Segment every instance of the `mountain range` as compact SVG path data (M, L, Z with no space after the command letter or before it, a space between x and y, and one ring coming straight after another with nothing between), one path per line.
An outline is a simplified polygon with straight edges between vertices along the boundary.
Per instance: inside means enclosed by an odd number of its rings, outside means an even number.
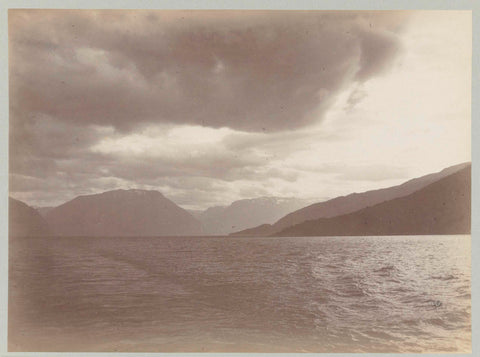
M453 174L439 180L409 195L391 200L351 213L330 218L322 218L315 220L310 220L287 228L275 234L277 236L365 236L388 235L429 235L452 234L469 234L471 230L471 168L467 167Z
M423 188L439 180L464 169L470 168L471 163L463 163L445 169L436 173L430 174L410 180L400 185L381 189L368 191L361 193L354 193L311 205L292 212L283 217L273 224L269 225L263 224L257 227L233 233L233 235L248 236L264 236L275 235L292 226L300 224L306 221L324 218L329 218L355 212L364 208L397 198L406 196Z
M466 163L450 167L439 172L414 179L393 187L352 194L305 206L308 201L292 198L266 197L235 201L231 205L212 207L202 211L186 211L155 190L117 190L91 195L80 196L57 207L47 207L35 209L13 198L9 200L9 218L10 236L39 236L46 235L69 236L152 236L207 235L264 236L343 235L443 234L464 234L470 232L471 164Z
M202 212L194 214L202 224L203 234L208 235L227 235L233 232L256 226L263 223L273 223L285 215L302 207L310 203L306 200L292 198L270 197L258 197L260 198L238 200L227 206L218 206L209 208Z
M126 236L193 235L201 233L201 225L192 215L165 197L159 191L147 190L134 190L116 190L92 195L80 196L48 211L45 215L46 220L49 224L54 234L62 236Z

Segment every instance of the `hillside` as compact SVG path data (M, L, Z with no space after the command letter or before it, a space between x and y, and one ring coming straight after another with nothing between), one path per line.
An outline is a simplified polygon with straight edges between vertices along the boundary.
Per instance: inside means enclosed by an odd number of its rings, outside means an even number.
M469 234L471 222L471 167L466 167L460 171L443 178L407 196L381 203L352 213L331 218L323 218L309 221L290 227L274 235L279 236L353 236L376 235L412 235Z
M410 180L400 185L386 188L368 191L361 193L354 193L311 205L290 213L268 227L264 225L244 231L238 231L232 234L241 236L272 235L292 226L311 220L322 218L329 218L354 212L364 208L397 198L406 196L423 188L430 184L461 170L470 167L471 163L463 163L458 165L452 166L436 173L430 174Z
M45 215L47 221L55 234L62 236L157 236L180 235L190 235L201 234L201 225L192 215L165 197L159 191L135 190L116 190L93 195L81 196L48 211Z
M53 209L54 207L49 206L47 207L37 207L35 208L38 213L43 217L45 217L47 213Z
M51 233L47 223L44 219L35 209L20 201L9 197L9 236L45 236Z

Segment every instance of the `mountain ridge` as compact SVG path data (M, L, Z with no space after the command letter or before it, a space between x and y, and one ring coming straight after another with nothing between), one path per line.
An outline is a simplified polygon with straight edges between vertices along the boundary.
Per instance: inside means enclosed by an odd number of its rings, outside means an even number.
M286 197L271 197L267 196L238 200L227 206L219 206L211 207L203 211L195 210L188 211L180 207L156 190L130 189L120 189L87 195L81 195L56 207L47 207L35 209L20 201L9 197L9 217L10 235L43 235L52 234L60 236L125 236L226 235L230 232L230 236L270 236L291 234L303 224L319 220L326 220L351 214L397 199L407 197L451 176L471 169L471 163L462 163L437 172L409 180L399 185L360 193L354 193L305 206L306 200ZM273 220L273 224L265 223L254 226L258 222L264 222ZM402 215L415 221L417 217L410 217L407 213ZM337 220L338 225L348 226L345 222ZM292 225L287 225L300 219L304 220ZM231 233L234 229L241 229L245 229ZM299 205L300 209L290 210ZM412 205L411 210L419 210ZM331 227L325 230L336 231ZM330 224L323 221L322 226ZM381 218L381 212L376 213Z
M343 196L336 197L332 199L307 206L286 215L273 224L268 227L263 224L257 227L250 228L246 231L238 231L231 234L240 236L247 235L252 236L256 235L269 236L279 232L291 226L310 220L322 218L330 218L344 214L351 213L363 208L410 194L442 178L471 166L470 161L445 168L438 172L429 174L408 180L400 185L357 193L353 193Z
M82 195L50 210L45 215L47 221L56 235L65 236L153 236L176 235L196 235L201 234L201 225L191 214L168 199L160 191L135 189L127 190L120 189L89 195Z
M309 220L297 225L292 226L274 234L274 236L353 236L376 235L414 235L467 234L471 234L471 167L467 167L459 171L434 182L427 186L406 196L400 197L347 214L328 218L322 218L315 220Z
M9 236L44 236L49 235L51 231L47 222L34 208L19 200L9 197Z
M263 196L261 197L238 200L233 202L227 206L216 206L208 208L197 216L202 223L203 230L204 234L219 235L227 235L236 230L252 227L264 222L273 222L287 213L299 208L311 201L296 198Z

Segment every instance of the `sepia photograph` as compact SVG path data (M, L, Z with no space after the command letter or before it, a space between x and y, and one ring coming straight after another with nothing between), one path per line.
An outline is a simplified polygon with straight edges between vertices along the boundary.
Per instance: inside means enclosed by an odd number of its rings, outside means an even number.
M8 21L8 352L228 352L251 353L472 353L471 171L472 63L472 10L455 10L93 9L9 8Z

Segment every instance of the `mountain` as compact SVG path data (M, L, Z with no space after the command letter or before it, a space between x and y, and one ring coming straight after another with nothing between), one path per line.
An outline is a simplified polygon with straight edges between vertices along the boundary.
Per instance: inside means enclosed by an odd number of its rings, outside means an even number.
M207 235L226 235L232 232L256 226L262 223L273 223L284 215L308 204L309 202L305 200L292 198L268 197L260 197L260 198L237 200L228 206L218 206L209 208L196 217L202 222L203 233Z
M201 215L204 211L202 210L186 209L187 212L191 214L194 218L199 219Z
M39 214L43 217L45 217L47 213L53 209L54 207L49 206L47 207L37 207L35 208Z
M52 228L54 234L62 236L157 236L180 235L190 235L201 234L201 224L190 214L165 197L159 191L139 190L117 190L91 195L81 196L52 209L46 213L46 219Z
M45 220L35 209L20 201L9 197L9 236L45 236L51 234L48 224Z
M273 235L289 227L311 220L322 218L329 218L349 213L390 200L401 197L406 196L423 188L430 184L461 170L471 166L471 163L463 163L445 169L439 172L427 175L407 181L401 185L359 193L354 193L311 205L290 213L283 217L268 228L263 225L259 227L248 230L248 232L239 231L231 235L247 236L258 236Z
M471 230L471 167L466 167L460 171L443 178L409 195L378 204L352 213L331 218L324 218L308 221L285 229L274 235L279 236L343 236L386 235L411 235L470 234Z

